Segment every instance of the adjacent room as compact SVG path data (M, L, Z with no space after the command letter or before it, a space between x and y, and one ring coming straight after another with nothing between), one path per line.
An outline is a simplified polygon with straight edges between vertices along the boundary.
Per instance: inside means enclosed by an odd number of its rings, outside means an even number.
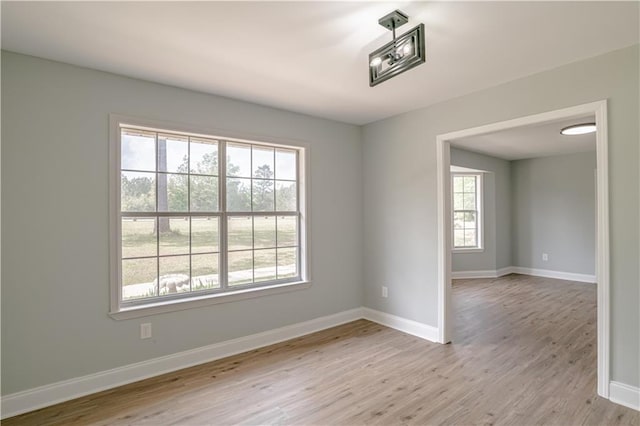
M632 425L640 424L640 100L640 6L638 2L1 2L1 419L7 425L385 424Z

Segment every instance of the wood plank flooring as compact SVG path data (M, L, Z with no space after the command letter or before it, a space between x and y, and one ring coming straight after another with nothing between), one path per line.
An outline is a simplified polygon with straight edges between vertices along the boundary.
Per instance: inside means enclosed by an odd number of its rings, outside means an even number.
M639 425L640 413L612 403L596 396L596 285L516 275L497 279L457 280L452 290L456 325L453 344L447 345L433 343L363 320L221 360L157 377L53 406L3 421L2 425L224 425L228 424L385 425L407 424L566 425Z

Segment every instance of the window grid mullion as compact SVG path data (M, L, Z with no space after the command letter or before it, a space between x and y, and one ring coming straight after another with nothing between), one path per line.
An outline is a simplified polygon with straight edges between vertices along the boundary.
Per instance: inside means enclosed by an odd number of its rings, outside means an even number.
M158 170L159 166L158 161L159 152L158 137L158 133L156 132L154 133L155 145L155 197L156 229L155 228L156 236L156 296L160 296L159 290L160 288L160 262L159 251L160 229L160 218L157 214L159 210L158 191L158 181L159 177Z
M254 212L253 193L253 187L254 183L253 176L253 145L250 145L250 202L250 206L252 213ZM255 226L254 215L251 216L252 230L252 283L255 283Z
M225 291L228 287L228 221L227 208L226 185L227 181L226 152L226 147L227 141L219 141L218 153L219 157L218 166L218 175L220 176L219 185L219 199L221 215L221 219L219 223L219 241L220 247L219 272L220 288Z
M187 139L187 200L188 202L187 209L189 213L189 291L192 292L193 290L193 281L192 258L192 227L191 206L190 199L191 193L190 189L191 179L191 153L190 155L191 147L191 138L190 135Z
M301 246L302 248L302 234L300 225L302 221L301 215L300 200L300 192L301 172L302 170L299 151L295 151L296 176L296 205L297 221L296 225L297 239L297 243L298 247L296 253L296 269L297 275L301 275L302 271Z
M277 172L276 155L277 151L274 147L273 152L273 162L274 170L273 175L274 181L274 210L277 210L277 187L278 177ZM276 254L275 258L276 262L275 264L275 268L276 280L279 276L278 263L279 256L278 241L278 215L275 215L275 254Z

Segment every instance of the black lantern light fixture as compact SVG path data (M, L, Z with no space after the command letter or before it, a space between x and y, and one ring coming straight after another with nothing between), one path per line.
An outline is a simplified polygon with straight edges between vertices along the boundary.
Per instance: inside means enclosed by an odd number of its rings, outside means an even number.
M393 36L393 40L373 52L369 56L369 82L372 87L414 67L425 62L425 53L424 24L420 24L403 35L396 37L396 28L400 27L408 22L408 15L398 10L396 10L379 19L378 23L392 32Z

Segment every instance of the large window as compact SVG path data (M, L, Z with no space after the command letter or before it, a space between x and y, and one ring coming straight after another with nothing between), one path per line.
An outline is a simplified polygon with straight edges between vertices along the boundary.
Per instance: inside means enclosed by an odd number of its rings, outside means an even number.
M229 140L208 136L142 127L119 123L116 155L118 175L116 200L117 288L118 308L132 308L172 301L303 281L302 241L301 174L303 150L298 147Z
M454 250L477 249L482 249L481 192L482 174L464 174L452 173L452 180L453 208L453 234Z

